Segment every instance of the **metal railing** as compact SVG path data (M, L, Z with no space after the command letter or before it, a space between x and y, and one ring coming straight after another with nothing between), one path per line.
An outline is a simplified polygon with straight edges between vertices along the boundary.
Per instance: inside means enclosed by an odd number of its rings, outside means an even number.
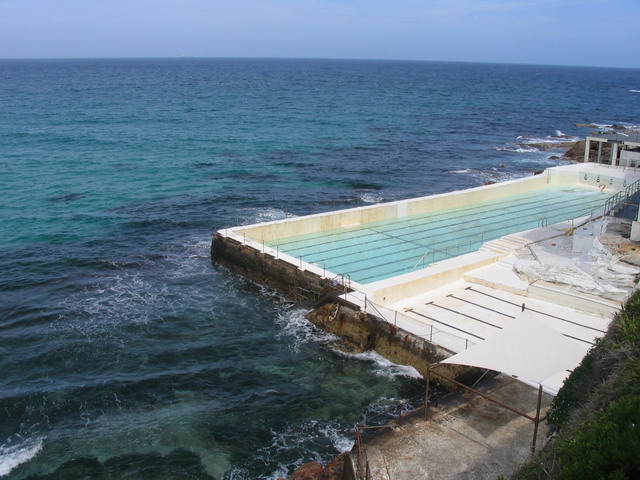
M356 480L373 480L371 469L365 443L362 438L363 432L380 429L391 428L402 424L403 418L417 413L423 411L424 418L426 418L428 399L427 397L431 398L433 394L429 396L429 390L427 386L425 392L408 399L400 402L365 420L367 424L360 423L355 425L355 442L353 450L356 456L354 474ZM421 399L422 405L416 406L412 406ZM381 419L382 423L375 424L375 419Z
M603 216L613 216L612 213L615 214L615 210L624 202L630 199L631 195L632 196L640 190L640 180L638 180L617 193L606 201L603 208Z
M424 322L397 310L389 308L373 302L368 298L366 293L351 287L351 292L347 292L342 296L348 301L350 295L354 297L354 303L363 302L363 310L370 313L388 324L401 329L411 334L416 337L421 338L453 352L458 353L476 345L477 343L467 338L440 330L431 323ZM424 330L428 328L428 333L416 333L420 330Z
M412 272L421 264L424 269L426 265L434 262L437 254L443 256L438 260L442 260L460 255L462 249L462 253L468 253L474 250L472 246L476 244L483 244L485 232L481 232L472 239L458 244L448 246L443 249L438 249L427 247L428 250L423 254L413 267ZM430 261L426 260L431 257Z

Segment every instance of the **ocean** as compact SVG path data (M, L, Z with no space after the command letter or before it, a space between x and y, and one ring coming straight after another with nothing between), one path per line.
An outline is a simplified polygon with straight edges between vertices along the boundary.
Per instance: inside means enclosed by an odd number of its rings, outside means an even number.
M583 136L590 131L574 123L639 125L640 70L432 62L186 58L106 60L0 60L0 477L10 479L276 479L308 461L326 461L352 446L354 423L370 421L389 407L420 395L424 386L415 369L391 364L374 353L351 355L336 350L333 338L306 322L304 308L209 261L212 232L226 227L449 191L522 176L557 164L557 151L539 147L560 142L556 135Z

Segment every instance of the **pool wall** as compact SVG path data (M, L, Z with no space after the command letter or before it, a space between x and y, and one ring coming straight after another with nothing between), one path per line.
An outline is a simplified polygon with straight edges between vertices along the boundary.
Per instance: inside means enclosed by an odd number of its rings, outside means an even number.
M605 173L599 174L591 171L563 170L565 166L549 169L538 175L464 190L369 206L324 213L233 228L227 231L258 242L270 242L285 238L344 228L356 227L364 224L405 217L405 216L429 213L440 210L471 205L483 201L488 201L512 195L524 193L541 188L546 185L577 185L596 188L604 186L605 189L616 191L624 188L625 179Z
M212 244L212 260L233 269L253 280L273 287L295 300L303 298L317 299L329 285L339 285L344 289L352 289L364 293L371 300L385 306L443 286L463 278L465 272L496 262L503 254L487 251L477 251L434 263L429 267L364 285L283 252L268 244L285 238L351 227L446 209L465 206L540 189L548 185L563 186L580 186L612 192L621 190L640 177L636 170L593 164L574 164L549 169L529 177L447 193L369 206L285 219L263 223L222 229L216 232ZM593 211L596 216L602 212Z

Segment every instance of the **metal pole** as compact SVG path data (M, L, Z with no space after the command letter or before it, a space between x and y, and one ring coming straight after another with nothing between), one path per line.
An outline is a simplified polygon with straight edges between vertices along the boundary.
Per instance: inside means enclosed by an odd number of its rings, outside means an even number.
M427 365L427 374L425 392L424 414L424 420L426 421L428 418L428 407L429 399L430 377L430 367L428 363Z
M469 391L476 395L477 395L504 408L528 419L531 421L535 421L535 418L523 412L485 394L479 391L445 375L432 369L433 373L451 383Z
M539 422L540 424L540 414L541 404L543 389L542 385L539 385L538 399L537 400L536 415L534 421L534 430L531 448L531 453L535 453L536 444Z

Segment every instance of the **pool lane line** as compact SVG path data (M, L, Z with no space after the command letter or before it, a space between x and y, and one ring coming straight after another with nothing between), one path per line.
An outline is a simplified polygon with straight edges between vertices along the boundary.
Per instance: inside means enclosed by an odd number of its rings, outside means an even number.
M384 227L395 227L407 223L418 222L419 227L426 218L436 221L431 223L441 222L437 218L451 216L456 219L460 214L468 214L476 209L481 211L477 213L484 213L485 209L497 210L495 207L505 204L510 205L514 205L514 198L508 200L500 201L486 201L479 204L462 207L455 207L446 212L437 213L438 209L434 212L410 215L411 218L399 218L369 223L377 228ZM536 199L541 196L540 193L533 195L518 197L515 202L515 206L528 205L535 203L547 202L550 198L546 197L532 202L527 200ZM342 235L355 234L354 236L322 243L332 243L335 241L345 241L357 238L360 230L347 230L343 229L334 229L337 230L344 230L333 235ZM568 195L566 191L557 191L552 192L553 203L564 200L569 196L576 197L572 194ZM603 195L598 192L585 191L586 193L593 194L588 196L598 196L591 203L600 203ZM311 241L314 239L305 239L303 240L293 240L289 242L277 243L278 247L292 243ZM399 228L413 228L407 225ZM327 237L333 234L327 233ZM575 189L570 192L575 193Z
M386 235L390 238L395 238L406 243L418 243L411 240L393 236L374 230L370 226L359 230L363 232L369 231L374 233L365 233L347 240L347 239L332 241L331 240L307 246L281 250L293 256L306 256L314 254L295 253L305 249L317 249L318 246L334 244L337 242L350 241L352 242L348 245L319 251L318 254L323 254L333 252L371 243L381 242L381 239L374 239L362 242L354 243L353 240L379 234ZM406 236L413 236L427 231L432 232L435 230L444 230L436 234L421 238L420 242L441 236L452 227L470 225L468 224L482 223L483 220L492 219L508 215L515 220L519 219L513 215L527 210L524 210L518 210L499 214L495 214L477 218L473 218L467 221L447 224L434 228L432 223L427 222L419 226L426 226L426 228L419 230L415 230L406 234ZM585 214L592 209L590 204L580 204L579 209L575 208L578 205L567 205L566 201L559 200L551 204L547 204L547 210L559 203L566 206L559 211L569 211L570 215L584 216L579 214L584 210ZM495 225L500 223L503 228L508 228L509 234L515 233L511 231L515 226L528 224L530 220L524 223L515 223L494 221L484 225ZM456 235L462 233L468 230L473 230L477 229L482 225L474 225L467 228L463 228L455 231ZM560 221L568 221L565 218L566 214L559 214L556 208L554 218L561 216ZM438 242L434 244L443 243L451 243L447 240L446 242ZM326 261L322 256L318 261ZM483 229L482 234L488 231ZM421 246L425 248L430 248L423 245ZM546 218L543 215L539 218ZM499 229L487 230L494 231ZM379 248L387 248L385 246ZM541 214L547 212L540 212Z

